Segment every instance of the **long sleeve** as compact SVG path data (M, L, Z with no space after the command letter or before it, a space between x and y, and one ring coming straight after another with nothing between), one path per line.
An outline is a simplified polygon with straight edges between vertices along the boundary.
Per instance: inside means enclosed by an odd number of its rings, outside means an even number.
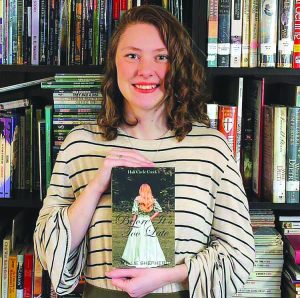
M71 239L71 233L70 226L67 214L67 210L74 200L74 193L69 176L67 165L68 163L64 156L64 151L60 151L56 162L54 168L51 180L43 206L38 217L34 234L34 238L35 252L43 267L48 270L53 286L56 292L61 295L71 292L76 286L79 280L82 271L85 264L87 251L85 238L78 248L70 253Z
M240 289L246 281L254 265L255 253L254 239L249 216L248 203L243 186L241 176L234 158L230 156L229 160L222 176L215 198L215 207L209 242L207 248L201 251L194 257L185 259L185 264L188 266L190 298L197 298L204 297L208 298L212 297L221 298L230 297Z

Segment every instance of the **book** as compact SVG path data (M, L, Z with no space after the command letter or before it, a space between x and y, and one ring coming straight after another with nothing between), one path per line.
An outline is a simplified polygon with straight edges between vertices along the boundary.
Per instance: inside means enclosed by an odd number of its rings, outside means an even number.
M12 109L21 108L29 106L30 102L30 100L26 98L24 99L19 99L11 101L5 102L0 102L0 111L10 110Z
M259 67L275 67L276 65L277 36L277 29L278 9L278 5L277 0L269 0L267 1L260 1L260 8L259 10L260 14L259 18L260 22L260 27L259 25L260 30L259 35L260 39L259 46L260 60Z
M208 115L210 122L210 127L216 129L218 128L218 104L214 103L210 103L206 104L207 115Z
M295 2L294 11L294 46L293 51L294 49L293 58L293 68L300 68L300 2L296 0Z
M174 211L175 205L175 168L169 167L147 168L130 168L118 167L112 169L111 191L112 195L112 263L113 267L134 267L139 268L162 267L170 267L175 265L175 215Z
M287 108L283 106L273 105L265 105L264 110L265 114L264 123L264 151L263 155L264 159L263 182L263 189L264 197L274 203L285 203L285 184L286 162L286 130L287 112Z
M207 11L208 27L208 35L207 54L208 52L207 59L207 66L210 67L217 67L217 57L218 35L218 0L209 0L208 3Z
M241 67L249 67L249 47L250 27L250 0L245 0L243 1L242 20L242 52L241 63Z
M287 247L289 252L293 259L295 263L296 264L300 264L300 235L285 235L286 239L285 243Z
M236 154L236 150L237 130L237 107L235 106L223 105L219 105L218 108L219 108L218 115L219 119L218 120L218 129L226 138L228 142L228 144L235 158Z
M259 1L257 0L250 0L250 13L249 20L250 18L250 23L249 28L250 26L249 35L249 67L257 67L258 63L258 40L259 20L258 22L259 16Z
M286 160L286 203L299 203L299 181L300 153L300 107L288 107L287 110L287 137Z

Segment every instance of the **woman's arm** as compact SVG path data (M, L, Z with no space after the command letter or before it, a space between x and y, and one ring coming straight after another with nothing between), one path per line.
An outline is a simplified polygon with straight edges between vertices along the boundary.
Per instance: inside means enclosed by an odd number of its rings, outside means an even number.
M71 251L80 244L86 233L93 215L97 206L101 196L109 186L111 175L111 171L113 167L121 166L132 167L148 167L153 166L153 163L148 160L138 152L133 150L119 149L113 149L103 162L103 167L97 171L97 173L92 181L91 180L84 190L68 210L68 215L70 223L72 236Z
M159 216L160 212L155 212L150 218L151 222L152 221L158 216Z

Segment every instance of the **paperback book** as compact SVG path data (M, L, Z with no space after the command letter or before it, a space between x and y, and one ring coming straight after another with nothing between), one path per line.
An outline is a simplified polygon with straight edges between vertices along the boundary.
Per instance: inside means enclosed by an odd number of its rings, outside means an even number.
M175 168L169 167L147 168L138 168L118 167L112 169L112 180L111 184L112 202L112 267L131 267L140 268L163 267L170 267L175 266Z

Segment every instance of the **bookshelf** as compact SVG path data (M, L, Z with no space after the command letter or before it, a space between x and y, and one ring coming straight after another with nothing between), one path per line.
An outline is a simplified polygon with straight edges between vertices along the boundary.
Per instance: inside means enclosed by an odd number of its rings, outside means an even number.
M91 73L100 74L104 72L104 67L100 65L71 65L67 66L47 65L0 65L0 89L8 85L15 84L31 80L52 76L57 73ZM296 69L260 68L206 68L208 84L209 88L214 88L214 79L221 76L244 77L248 77L266 78L267 82L279 82L300 83L300 70ZM206 66L207 38L207 6L208 0L192 0L192 10L190 6L189 9L192 18L187 22L192 25L191 31L194 43L194 48L201 62ZM0 199L0 207L12 207L37 208L41 208L41 202L39 201L38 194L26 192L17 191L14 199L9 200L5 199ZM258 201L254 196L249 198L249 205L251 209L272 209L277 211L284 210L291 212L295 212L300 210L300 204L276 204L269 202L264 202ZM45 104L51 103L52 90L41 90L39 86L30 87L18 90L19 95L21 93L25 96L40 95ZM7 94L15 94L11 92L0 94L0 100L7 97Z
M220 77L241 77L248 78L246 77L265 78L266 84L283 83L287 83L300 84L300 69L274 68L263 68L259 67L255 68L234 68L226 67L210 68L206 67L207 39L207 10L208 0L193 0L192 25L192 34L194 42L195 42L194 49L198 55L206 70L208 88L211 93L216 84L216 79ZM250 209L272 209L277 214L285 213L290 214L297 214L300 209L300 204L279 204L257 199L253 194L248 197Z

